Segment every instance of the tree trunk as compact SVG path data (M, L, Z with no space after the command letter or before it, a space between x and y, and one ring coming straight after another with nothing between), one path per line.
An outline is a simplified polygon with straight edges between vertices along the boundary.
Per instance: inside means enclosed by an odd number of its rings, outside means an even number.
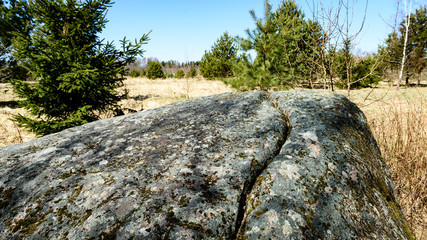
M407 2L406 0L404 1L405 9L405 35L403 49L403 54L401 63L401 67L398 81L397 85L397 89L399 89L402 80L404 67L406 58L406 49L407 45L409 28L410 22L410 17L412 5L412 0L411 0L409 8L409 13L407 10Z

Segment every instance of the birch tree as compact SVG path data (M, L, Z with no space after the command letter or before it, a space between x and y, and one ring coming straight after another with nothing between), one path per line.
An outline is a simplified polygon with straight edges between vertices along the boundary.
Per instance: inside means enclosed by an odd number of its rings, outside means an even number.
M409 13L408 11L407 0L403 0L405 13L404 28L405 26L404 40L402 56L401 64L398 81L397 84L397 89L401 88L400 87L403 75L403 73L405 66L406 55L406 51L408 39L409 28L410 24L410 19L411 21L410 15L412 8L412 0L410 1L409 8Z

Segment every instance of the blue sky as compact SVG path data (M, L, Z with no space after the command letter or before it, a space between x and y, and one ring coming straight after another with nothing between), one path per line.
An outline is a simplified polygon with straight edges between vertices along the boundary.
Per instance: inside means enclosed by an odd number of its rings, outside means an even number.
M143 57L155 57L162 61L175 60L182 62L200 60L206 50L210 49L217 39L226 31L233 36L239 35L245 37L245 29L254 29L254 23L249 13L250 9L254 9L258 17L263 17L264 0L116 0L107 13L108 23L100 36L107 41L112 41L116 43L125 36L131 40L138 38L152 30L148 44L144 46L145 52ZM386 23L393 24L396 12L397 3L393 0L370 0L368 4L365 26L359 37L356 41L358 52L374 52L392 30ZM366 1L358 0L354 8L353 26L359 28L365 7ZM308 18L312 15L307 2L312 4L313 0L295 0ZM274 11L282 0L270 0ZM326 5L337 2L336 0L323 0L322 3Z

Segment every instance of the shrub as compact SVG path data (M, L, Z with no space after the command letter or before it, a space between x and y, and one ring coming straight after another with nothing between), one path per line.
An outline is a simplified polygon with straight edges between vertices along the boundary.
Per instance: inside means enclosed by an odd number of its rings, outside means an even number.
M197 71L195 67L193 66L191 66L190 70L186 73L186 77L188 78L192 78L196 76L197 76Z
M165 78L165 75L163 71L162 67L160 63L155 61L151 61L153 62L150 62L146 71L146 77L148 77L150 79Z
M175 75L176 78L181 79L185 76L185 74L183 70L181 69L177 70L177 71Z
M375 57L369 56L368 58L362 59L355 63L351 71L352 77L352 81L350 84L350 89L368 88L379 83L382 79L380 77L382 74L380 70L376 63ZM335 83L336 86L343 89L347 88L347 74L345 74L345 68L343 74L339 74L341 79Z
M140 72L138 70L134 69L130 72L129 76L131 77L135 77L133 78L138 77L140 76Z

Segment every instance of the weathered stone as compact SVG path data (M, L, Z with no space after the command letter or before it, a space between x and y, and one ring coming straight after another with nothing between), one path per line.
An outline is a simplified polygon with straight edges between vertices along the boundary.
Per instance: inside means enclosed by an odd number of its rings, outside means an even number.
M412 239L412 234L393 194L393 187L387 167L383 161L362 112L344 97L327 92L297 91L268 93L258 92L231 93L195 99L155 109L99 121L40 138L24 144L9 146L0 149L0 239L259 239Z

